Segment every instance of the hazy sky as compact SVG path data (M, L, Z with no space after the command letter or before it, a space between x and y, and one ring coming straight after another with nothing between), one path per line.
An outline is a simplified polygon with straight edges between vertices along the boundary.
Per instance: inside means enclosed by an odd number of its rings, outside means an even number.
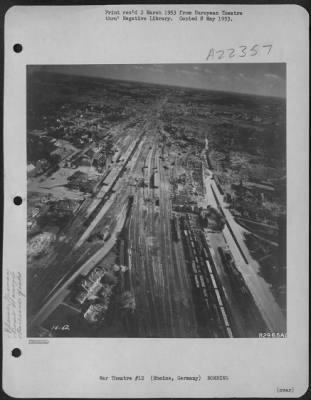
M286 77L285 64L272 63L258 64L237 64L149 64L117 65L113 64L109 65L76 65L52 66L46 67L52 71L81 75L92 76L116 79L147 82L177 86L182 86L214 90L229 91L269 96L285 97L286 93Z

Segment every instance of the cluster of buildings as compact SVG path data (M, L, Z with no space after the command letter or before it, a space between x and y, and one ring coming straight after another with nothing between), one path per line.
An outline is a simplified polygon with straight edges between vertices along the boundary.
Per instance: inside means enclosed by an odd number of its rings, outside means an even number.
M37 220L39 217L47 212L49 208L49 203L51 200L52 196L50 195L42 196L38 196L38 194L33 194L35 195L30 195L28 196L27 217L27 230L31 230L37 226Z
M32 231L32 232L38 228L40 229L39 222L38 224L39 217L45 217L45 223L49 223L47 221L51 223L57 221L59 227L59 221L64 218L69 217L75 216L79 209L81 205L81 201L74 200L68 199L59 199L61 200L46 198L44 195L40 200L36 201L35 206L28 209L27 222L27 228L28 232Z
M40 214L40 208L38 207L33 207L29 213L28 211L27 222L27 230L29 231L35 227L36 225L36 221L38 217Z
M182 174L181 176L177 177L177 179L172 182L173 196L172 195L173 204L173 208L177 211L181 208L185 209L185 207L188 207L192 202L190 195L193 189L193 186L191 182L190 183L188 178L187 180L186 174Z
M94 189L95 189L98 182L98 177L94 176L90 176L86 173L78 170L78 171L74 172L74 174L69 177L68 180L67 187L74 190L78 190L85 193L92 193Z
M33 130L29 132L28 145L28 155L29 161L27 167L27 173L28 177L33 177L38 176L51 169L58 167L61 161L74 153L73 147L69 143L59 140L54 137L50 136L47 130Z
M225 220L223 216L214 208L210 206L207 206L206 209L200 209L200 217L201 221L205 227L206 226L209 229L215 231L220 231L224 228L225 224Z
M188 167L192 172L192 177L193 183L195 187L193 194L203 196L203 179L202 164L202 160L190 159L188 163Z
M276 190L274 186L269 183L259 182L254 182L248 181L244 182L241 180L239 184L231 184L232 194L230 197L230 201L232 209L232 212L238 215L249 217L257 220L270 219L272 216L269 210L264 211L264 207L261 207L265 201L269 201L273 202L276 198ZM256 207L253 212L251 207L247 207L247 209L242 205L246 202L252 203Z
M83 279L79 286L79 290L76 296L75 297L75 301L76 301L81 305L83 305L89 297L95 296L98 293L102 286L100 282L105 273L104 269L100 267L96 267L88 276Z
M27 165L27 175L30 177L40 175L49 169L51 166L50 162L46 159L40 159L34 164L31 163Z
M62 199L57 201L51 202L49 203L50 207L50 211L52 211L54 215L62 217L63 216L72 216L76 215L81 203L78 201L67 199Z
M182 210L186 211L190 211L189 207L193 209L197 206L199 196L203 196L203 183L202 166L202 162L195 156L187 157L187 161L184 165L185 172L180 173L176 178L172 179L172 185L173 193L172 197L173 203L173 208L177 211Z
M78 288L78 292L73 300L80 305L80 307L84 309L83 316L89 322L98 322L104 319L104 315L107 311L109 307L110 299L116 281L114 281L115 277L106 280L107 271L102 266L97 266L81 281Z
M221 110L217 111L216 110L212 110L209 112L209 116L219 117L230 118L230 119L243 121L254 122L259 123L263 121L263 118L255 114L251 114L247 112L231 111L225 111Z

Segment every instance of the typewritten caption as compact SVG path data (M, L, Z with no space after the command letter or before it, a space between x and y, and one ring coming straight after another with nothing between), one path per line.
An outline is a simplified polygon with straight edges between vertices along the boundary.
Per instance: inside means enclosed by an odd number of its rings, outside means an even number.
M4 303L3 316L3 320L4 332L11 338L21 339L23 334L22 329L22 307L25 296L25 294L22 289L22 274L8 269L5 273L4 276L5 281L4 286L3 297Z
M110 8L105 9L105 20L113 22L123 21L130 22L140 21L141 22L177 22L194 23L198 22L219 23L228 23L232 22L237 18L243 16L243 12L236 10L221 10L217 11L209 10L188 10L163 8L162 10L156 9L142 9L136 8L124 10L116 9L110 7Z
M114 375L110 376L99 376L100 381L113 381L117 382L124 381L140 382L148 380L154 382L171 382L175 381L186 382L192 381L193 382L199 382L203 380L214 381L229 381L229 376L225 375L212 375L201 377L201 375L185 376L166 376L154 375L146 376L142 375L130 376L117 376Z
M244 12L237 9L222 9L218 10L204 9L185 9L181 6L172 8L166 7L153 9L152 6L143 9L139 8L122 9L109 6L105 11L105 20L112 23L123 22L138 23L143 22L166 23L197 23L201 24L208 23L231 23L240 19L245 16ZM256 56L270 56L272 52L272 43L244 43L235 47L221 48L209 48L206 53L205 60L211 62L222 60L228 61L234 58L240 60L244 58L256 58Z

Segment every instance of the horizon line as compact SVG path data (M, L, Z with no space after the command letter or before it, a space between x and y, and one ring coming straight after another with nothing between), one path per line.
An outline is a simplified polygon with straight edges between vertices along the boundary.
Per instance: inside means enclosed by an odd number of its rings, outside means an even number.
M178 85L171 85L160 83L156 83L147 81L143 81L132 79L121 79L117 78L107 77L92 75L86 75L77 73L73 73L61 71L51 71L53 70L44 71L41 69L33 72L47 72L54 73L60 75L66 75L79 77L112 81L117 81L131 83L147 84L156 86L176 88L190 89L195 90L207 92L226 93L254 96L255 97L273 98L275 99L286 100L287 96L266 95L247 92L226 91L218 89L210 89L194 87L190 86ZM53 65L42 65L31 64L27 65L27 69L30 67L40 67L47 68L55 66ZM67 66L79 66L84 65L88 66L93 65L102 65L100 64L68 64ZM123 64L126 65L142 65L140 64ZM115 63L110 65L116 65ZM62 66L61 64L56 66Z

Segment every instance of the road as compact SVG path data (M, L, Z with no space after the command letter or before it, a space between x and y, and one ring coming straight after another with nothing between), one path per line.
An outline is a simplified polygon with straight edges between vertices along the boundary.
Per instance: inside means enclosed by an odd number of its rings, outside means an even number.
M112 249L116 245L117 233L121 230L125 220L126 214L125 206L117 218L117 224L110 238L99 250L89 257L83 262L81 266L72 273L68 273L69 277L66 276L62 278L62 284L57 283L56 287L51 292L53 293L44 304L44 306L40 308L39 312L29 320L29 327L34 326L39 326L64 300L70 292L70 286L79 275L85 275L101 261Z
M252 257L243 239L243 229L237 224L229 210L226 207L223 197L213 179L212 178L212 172L205 166L204 182L206 191L206 202L215 208L218 208L217 199L222 210L227 222L223 232L225 238L233 255L237 267L242 274L245 281L264 320L268 328L272 332L286 332L286 327L285 318L272 293L269 285L260 275L260 268L257 262ZM231 230L227 227L230 226Z
M264 324L257 323L259 318L255 316L255 310L251 310L251 304L248 304L248 309L253 311L252 319L248 320L244 313L244 305L238 297L235 289L232 285L230 278L220 257L218 247L227 248L227 243L224 237L223 233L209 233L205 232L211 250L211 255L220 281L223 289L228 307L233 320L233 328L236 337L244 338L247 337L256 337L260 331L264 331Z

